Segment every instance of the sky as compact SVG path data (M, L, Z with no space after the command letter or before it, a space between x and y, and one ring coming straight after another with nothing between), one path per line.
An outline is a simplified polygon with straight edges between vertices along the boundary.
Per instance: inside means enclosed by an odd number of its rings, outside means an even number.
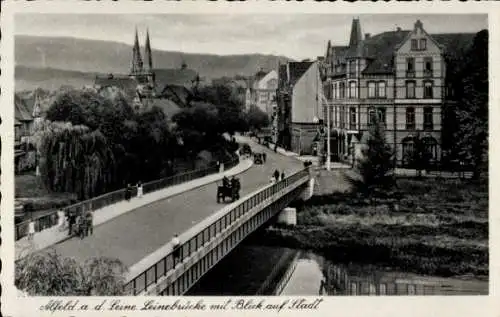
M255 53L281 55L296 59L314 58L324 54L327 41L331 40L333 45L345 45L348 41L352 19L359 16L363 34L368 33L374 34L394 30L398 27L408 30L412 29L417 18L423 22L424 29L429 33L477 32L488 27L487 15L361 15L357 16L326 14L276 14L272 15L246 14L219 15L211 14L140 15L68 14L20 14L15 17L15 35L50 36L58 36L110 41L133 44L134 30L138 28L140 44L144 44L145 33L148 27L153 49L191 53L204 53L224 55Z

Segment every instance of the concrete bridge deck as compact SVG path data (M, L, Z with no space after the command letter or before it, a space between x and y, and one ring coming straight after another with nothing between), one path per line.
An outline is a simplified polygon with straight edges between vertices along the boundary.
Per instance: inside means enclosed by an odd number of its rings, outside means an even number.
M75 238L62 242L52 247L61 255L67 257L73 257L79 261L83 261L89 258L103 256L120 259L126 265L130 267L169 242L175 233L182 233L225 206L216 202L216 184L212 183L169 198L161 200L139 208L117 217L94 228L94 234L82 240ZM267 153L267 162L262 165L255 165L240 175L242 186L241 196L246 195L268 184L271 175L274 170L284 171L287 176L304 168L301 162L292 157L287 157L276 153L260 145L252 144L252 150L263 151Z

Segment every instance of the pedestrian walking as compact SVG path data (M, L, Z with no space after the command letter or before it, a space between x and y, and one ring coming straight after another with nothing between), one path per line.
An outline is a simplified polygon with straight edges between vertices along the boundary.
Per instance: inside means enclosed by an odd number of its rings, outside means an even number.
M130 184L127 184L127 186L125 192L125 198L128 202L131 198L131 188Z
M69 214L68 229L68 234L69 236L73 235L74 228L76 223L76 215L74 211L70 211Z
M59 209L57 213L58 217L58 227L61 232L65 230L66 218L66 217L65 213L63 209Z
M276 181L276 183L279 179L280 174L278 170L276 169L274 173L274 177Z
M35 232L35 222L32 217L28 225L28 240L33 240L33 239Z
M85 237L87 229L86 228L86 223L84 217L84 215L79 215L77 218L77 228L80 239L82 239Z
M94 211L90 210L86 213L86 227L87 231L86 232L86 236L92 235L93 233L93 212Z
M143 186L141 181L139 181L137 185L137 197L141 198L143 195Z
M264 164L266 162L266 158L267 154L265 152L262 154L263 160Z
M171 241L173 250L174 264L174 268L176 267L178 260L180 256L180 241L177 234L175 234Z
M285 176L284 172L282 172L281 175L281 180L284 180Z

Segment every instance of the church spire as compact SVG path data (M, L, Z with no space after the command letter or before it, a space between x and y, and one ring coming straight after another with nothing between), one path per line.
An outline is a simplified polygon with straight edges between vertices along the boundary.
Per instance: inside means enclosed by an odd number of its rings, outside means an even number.
M145 56L146 70L149 72L151 72L153 68L152 55L150 43L149 32L149 30L147 30L145 48Z
M360 22L358 17L357 19L353 19L352 23L351 32L350 38L349 47L357 46L362 40L362 36Z
M143 62L141 56L139 45L137 30L137 28L136 27L135 34L135 39L133 49L132 65L131 72L133 74L141 73L143 69Z
M41 103L38 89L39 88L35 89L35 100L32 114L33 118L39 118L41 114Z

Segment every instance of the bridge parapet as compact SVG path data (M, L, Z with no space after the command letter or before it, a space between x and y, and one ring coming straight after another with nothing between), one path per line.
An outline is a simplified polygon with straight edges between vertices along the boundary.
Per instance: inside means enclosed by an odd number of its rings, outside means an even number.
M179 295L184 293L204 274L229 252L243 239L271 217L282 209L302 192L303 185L311 178L308 167L276 183L268 185L234 203L227 206L181 235L179 239L186 242L180 244L178 264L174 266L174 260L172 244L168 243L163 247L130 268L125 289L127 293L133 295L157 295L163 293L170 295Z

